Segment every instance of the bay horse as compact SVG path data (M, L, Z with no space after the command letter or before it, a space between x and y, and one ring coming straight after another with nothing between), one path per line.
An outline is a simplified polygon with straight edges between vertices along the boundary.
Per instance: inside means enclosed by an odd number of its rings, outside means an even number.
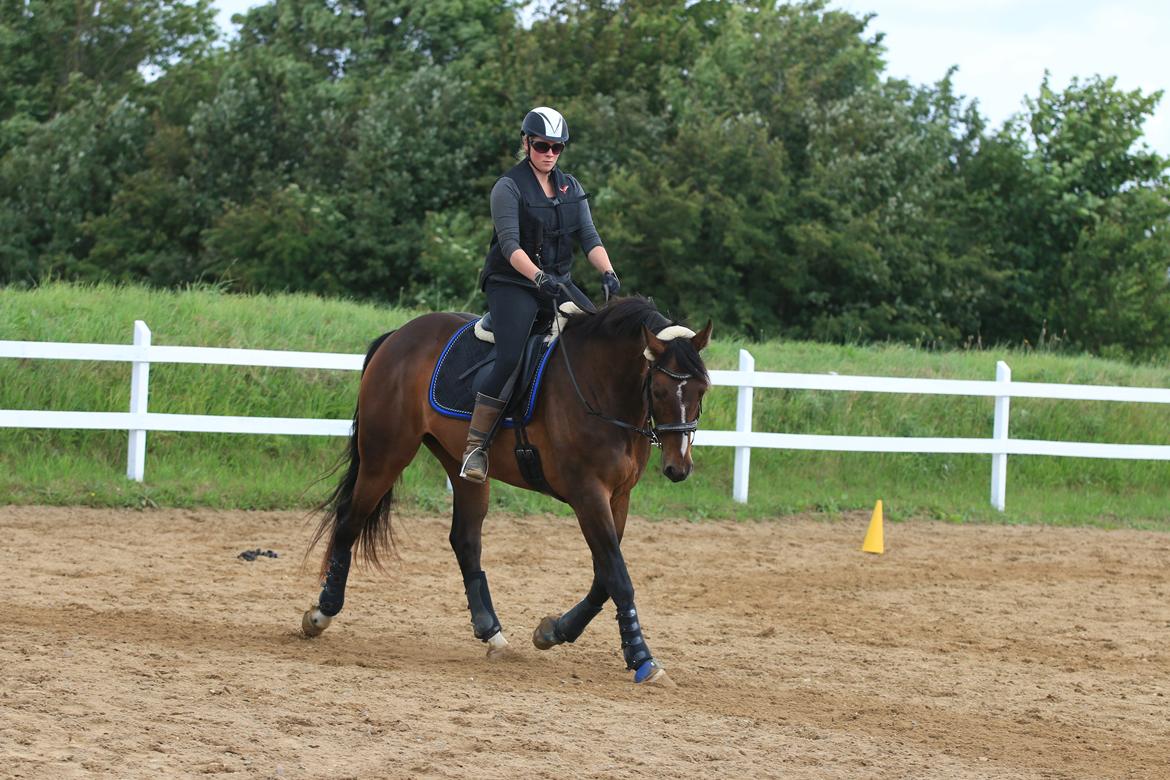
M692 444L709 378L700 353L710 339L711 321L698 334L662 316L649 300L637 296L612 300L595 314L569 317L543 374L539 400L526 432L530 442L544 454L545 490L572 507L593 559L593 583L584 598L562 615L544 617L533 633L534 646L543 650L576 640L609 599L615 602L623 657L636 682L672 683L645 643L635 606L633 587L621 550L631 492L645 470L653 443L662 446L662 474L677 483L692 472ZM482 525L488 506L490 478L529 490L507 436L498 436L491 446L489 481L479 485L459 478L468 422L439 415L428 403L428 388L434 367L450 337L474 315L431 312L373 341L366 355L348 452L348 467L328 502L310 547L328 538L321 567L322 589L318 600L301 618L305 636L318 636L341 610L354 546L363 561L379 569L379 553L393 546L390 512L393 484L424 444L449 475L453 493L453 512L449 539L462 574L474 633L492 657L510 653L480 564Z

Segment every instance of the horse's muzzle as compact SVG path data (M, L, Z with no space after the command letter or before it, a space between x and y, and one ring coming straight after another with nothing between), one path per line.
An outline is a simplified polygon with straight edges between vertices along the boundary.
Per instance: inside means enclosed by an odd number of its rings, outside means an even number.
M672 465L668 465L663 468L663 474L673 482L679 482L685 480L691 472L692 466L688 464L684 467L680 467Z

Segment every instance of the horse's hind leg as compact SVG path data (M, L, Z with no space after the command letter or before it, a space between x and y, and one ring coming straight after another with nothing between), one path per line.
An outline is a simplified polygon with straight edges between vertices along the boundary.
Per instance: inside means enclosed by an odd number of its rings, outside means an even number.
M452 523L449 540L458 562L463 579L474 635L488 645L488 658L502 658L511 653L493 606L486 575L481 568L482 524L487 512L490 483L474 483L459 478L460 464L436 443L427 438L427 445L443 465L451 480L453 493Z
M368 453L359 463L351 497L331 536L329 548L329 559L317 604L303 614L302 629L306 636L316 636L323 632L343 608L353 546L365 530L369 534L368 524L383 522L377 515L388 509L394 483L417 452L418 443L397 452ZM377 539L369 537L365 542L370 552L376 549Z
M489 491L486 484L476 484L453 478L454 504L451 530L449 540L458 562L463 580L474 636L488 644L488 658L504 657L511 652L494 609L486 574L482 569L480 560L481 550L482 524L487 508Z

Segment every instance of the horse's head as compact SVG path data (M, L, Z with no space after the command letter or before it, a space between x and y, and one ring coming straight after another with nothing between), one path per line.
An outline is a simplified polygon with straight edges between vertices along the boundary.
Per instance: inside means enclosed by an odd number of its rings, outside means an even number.
M710 384L705 366L699 353L709 342L713 324L709 321L704 329L696 334L679 326L672 326L656 334L643 325L647 359L651 360L648 380L650 408L655 434L662 444L662 473L675 483L686 479L692 471L693 462L691 453L694 433L697 429L703 398Z

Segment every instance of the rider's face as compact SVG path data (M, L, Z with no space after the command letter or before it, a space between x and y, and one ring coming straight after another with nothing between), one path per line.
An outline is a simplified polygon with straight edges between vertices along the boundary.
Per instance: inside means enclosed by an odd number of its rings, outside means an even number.
M529 157L533 165L543 173L549 173L559 160L559 153L565 146L549 139L534 136L530 136L528 140Z

